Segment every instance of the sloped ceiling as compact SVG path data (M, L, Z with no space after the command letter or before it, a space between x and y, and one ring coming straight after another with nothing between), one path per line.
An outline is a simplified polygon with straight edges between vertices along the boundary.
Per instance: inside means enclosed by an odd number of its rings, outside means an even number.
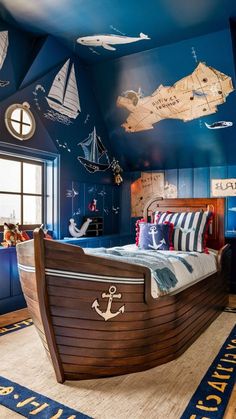
M25 30L41 35L50 34L56 36L87 62L96 62L111 59L175 42L185 39L224 29L228 26L229 17L236 17L236 0L137 0L42 0L38 1L20 0L0 0L1 9L0 13L3 18ZM83 38L89 36L95 36L91 45L82 45L77 42L77 38ZM141 32L151 39L140 39L134 42L134 38L139 38ZM105 46L110 41L114 50L108 50ZM111 38L103 38L106 34L114 36ZM120 35L128 38L119 39ZM103 46L94 46L100 45L103 41ZM119 42L130 42L124 44Z
M130 133L125 131L122 126L129 114L128 110L117 107L117 98L125 92L129 91L138 93L139 88L144 96L149 96L161 85L170 86L182 78L193 72L199 62L203 62L230 77L235 87L235 64L232 43L236 37L231 31L236 14L236 0L95 0L43 0L36 2L25 0L0 0L0 14L3 19L29 33L39 37L48 34L57 38L82 60L88 64L91 72L91 80L109 135L112 148L126 170L144 170L181 167L194 167L236 164L236 143L235 139L236 129L236 99L235 92L230 93L225 102L219 106L216 113L186 122L166 118L154 125L153 129ZM208 129L205 123L212 124L218 121L229 121L232 125L224 129ZM30 80L24 79L22 87L28 84Z

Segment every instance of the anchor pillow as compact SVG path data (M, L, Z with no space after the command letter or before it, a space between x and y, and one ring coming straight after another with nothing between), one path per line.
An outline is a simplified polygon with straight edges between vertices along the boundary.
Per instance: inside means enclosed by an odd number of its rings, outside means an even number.
M173 250L172 242L173 224L168 222L160 224L141 222L139 225L140 229L139 236L139 248L147 250Z
M207 237L208 229L213 217L213 213L209 211L183 212L176 213L174 212L165 212L157 211L154 217L154 222L162 224L164 221L168 221L174 224L173 239L174 250L187 251L193 251L209 253L206 247L206 241Z

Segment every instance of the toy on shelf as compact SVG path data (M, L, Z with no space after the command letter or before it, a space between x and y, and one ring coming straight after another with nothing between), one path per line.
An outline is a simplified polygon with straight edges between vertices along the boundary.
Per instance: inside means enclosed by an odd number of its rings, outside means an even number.
M19 228L19 224L5 223L4 224L3 242L0 244L5 247L13 247L17 244L30 239L29 235L24 231L20 231Z
M94 212L98 212L99 210L97 207L97 199L93 198L91 202L89 203L88 208L90 211Z
M69 231L72 237L73 237L77 238L82 236L85 235L89 225L92 221L90 218L87 218L87 219L82 225L80 229L79 230L76 226L75 220L72 218L68 221L70 221L69 227Z

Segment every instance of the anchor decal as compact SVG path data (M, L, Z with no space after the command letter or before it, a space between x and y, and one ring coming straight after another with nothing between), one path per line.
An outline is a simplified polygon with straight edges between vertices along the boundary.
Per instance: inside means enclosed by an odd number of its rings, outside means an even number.
M124 304L122 307L120 307L118 311L114 313L111 312L111 307L113 299L113 298L117 298L119 299L122 297L121 293L115 294L116 290L116 287L114 286L110 286L109 288L109 292L107 295L104 291L102 294L102 298L109 298L106 311L104 312L102 312L99 308L99 303L97 298L93 303L92 306L99 315L104 318L105 321L109 320L111 318L115 317L120 314L123 313L124 313L125 308Z
M148 234L152 235L153 246L149 244L148 246L155 250L157 250L161 248L163 244L166 244L166 242L164 238L158 243L160 243L159 246L156 242L155 236L156 230L157 232L156 226L151 226L149 230Z

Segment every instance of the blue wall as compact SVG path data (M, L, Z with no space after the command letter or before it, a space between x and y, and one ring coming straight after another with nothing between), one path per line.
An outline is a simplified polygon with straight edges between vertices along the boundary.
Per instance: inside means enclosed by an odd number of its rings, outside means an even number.
M161 85L170 86L182 78L192 73L200 61L231 77L235 86L235 79L234 63L230 30L224 30L146 51L97 64L91 68L96 96L100 106L110 137L110 142L126 170L146 170L169 169L179 167L201 167L236 164L236 150L235 133L236 127L235 110L235 92L229 94L224 104L218 106L218 111L214 114L186 122L172 119L165 119L155 124L153 129L128 134L121 125L126 119L129 113L126 109L116 107L116 102L119 95L129 90L137 91L140 87L145 97L150 95ZM219 120L233 121L233 126L225 129L211 130L205 126L205 122L209 124Z
M87 137L95 125L111 159L115 153L128 173L125 179L130 179L129 170L165 170L166 180L177 185L180 197L189 197L210 196L210 177L220 177L235 176L236 148L234 131L236 126L234 109L235 93L230 94L225 104L219 106L217 113L206 118L197 119L186 123L173 120L164 120L154 126L153 130L139 133L127 134L120 125L127 118L127 112L116 107L117 97L125 90L141 88L146 95L150 95L160 84L170 85L193 71L199 61L203 61L230 76L234 79L234 63L232 51L230 30L226 30L94 65L89 71L85 64L75 55L51 36L39 39L31 37L1 22L0 30L9 30L9 50L3 67L0 73L0 79L10 81L9 85L0 89L1 106L0 121L1 141L12 146L19 145L19 141L10 136L4 124L4 112L11 103L28 101L35 116L36 122L36 132L32 139L24 142L24 147L60 154L60 195L61 237L68 236L68 220L73 216L80 225L83 216L93 216L87 207L93 198L97 199L99 211L95 215L104 216L105 234L119 232L119 221L121 213L121 233L130 230L129 209L126 201L129 194L129 180L120 188L113 186L112 171L89 174L76 158L82 153L78 144ZM53 81L60 68L69 57L74 62L81 103L81 114L68 125L49 119L46 97ZM234 123L233 127L220 130L208 130L204 125L205 120L210 123L216 120L230 120ZM235 227L233 212L227 212L227 228L231 229ZM79 193L73 198L67 194L74 189ZM236 206L233 198L228 200L229 207ZM61 147L66 141L68 148ZM119 203L121 193L123 204ZM193 47L197 57L193 56Z
M210 197L211 179L236 178L236 166L217 166L215 167L208 167L176 169L165 170L164 173L165 177L165 181L176 186L178 193L178 198L195 198ZM123 191L121 203L121 212L122 216L121 223L121 233L134 234L135 230L135 218L131 218L130 193L130 186L133 181L140 177L140 172L130 172L126 177L123 187ZM225 224L225 231L226 235L235 230L236 233L236 212L229 210L233 207L236 207L236 197L230 197L226 199Z
M91 81L85 66L79 59L52 37L48 37L40 39L34 39L2 22L0 26L0 30L8 30L9 36L9 46L6 59L0 72L0 79L9 81L8 85L0 88L0 100L1 104L0 119L0 141L6 144L28 147L34 150L41 150L46 154L51 152L60 155L60 199L61 237L68 236L68 221L73 214L71 202L66 198L67 190L72 188L72 182L82 184L79 188L78 205L80 209L80 218L75 214L75 218L78 224L84 215L90 215L88 208L83 202L85 193L84 189L97 185L106 185L106 192L104 202L100 206L100 216L109 217L109 223L106 222L106 232L110 234L117 231L118 221L117 216L111 208L119 206L117 202L116 187L112 185L113 179L111 170L90 174L77 159L79 155L83 156L82 149L78 144L86 138L96 125L97 132L108 151L111 160L113 156L113 152L109 143L107 131L91 87ZM74 64L81 105L81 114L75 119L67 119L68 124L63 123L59 120L50 120L50 110L46 98L55 77L62 66L69 57ZM5 127L4 118L5 111L10 104L28 102L36 120L36 130L33 138L22 143L10 135ZM67 147L62 147L67 142Z

